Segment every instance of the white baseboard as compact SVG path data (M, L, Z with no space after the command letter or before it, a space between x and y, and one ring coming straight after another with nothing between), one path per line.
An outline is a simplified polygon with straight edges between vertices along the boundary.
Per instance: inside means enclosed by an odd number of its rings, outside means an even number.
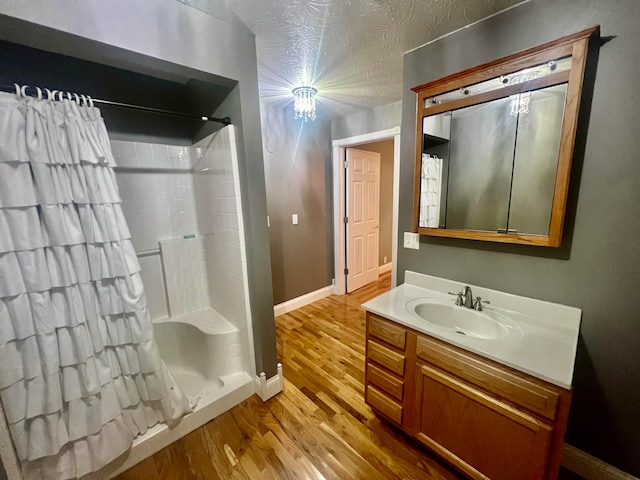
M277 374L267 380L265 372L261 372L259 376L255 380L256 393L264 402L282 391L284 387L284 379L282 371L282 363L277 363Z
M309 304L326 297L334 293L334 285L330 285L320 289L279 304L274 306L274 315L279 316L302 307Z
M381 274L392 270L392 262L389 262L385 264L379 266L378 269L379 274Z
M562 459L561 463L563 467L577 474L587 480L639 480L637 477L622 471L617 468L570 445L564 444Z

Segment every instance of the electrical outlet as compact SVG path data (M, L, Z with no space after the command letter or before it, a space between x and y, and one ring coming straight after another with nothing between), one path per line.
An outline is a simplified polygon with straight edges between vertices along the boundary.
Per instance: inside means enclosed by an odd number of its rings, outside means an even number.
M383 259L383 264L389 263L387 261L387 256L384 256Z
M414 249L418 250L419 248L419 234L410 232L404 232L404 242L403 244L404 248Z
M298 225L298 214L292 214L292 224L294 225Z

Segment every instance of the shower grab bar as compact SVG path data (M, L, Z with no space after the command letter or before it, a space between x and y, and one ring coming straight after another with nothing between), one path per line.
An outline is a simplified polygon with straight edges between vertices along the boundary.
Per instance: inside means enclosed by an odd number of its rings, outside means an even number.
M136 253L137 257L141 258L142 257L146 257L150 256L159 255L161 253L159 248L155 248L157 249L152 249L136 251Z

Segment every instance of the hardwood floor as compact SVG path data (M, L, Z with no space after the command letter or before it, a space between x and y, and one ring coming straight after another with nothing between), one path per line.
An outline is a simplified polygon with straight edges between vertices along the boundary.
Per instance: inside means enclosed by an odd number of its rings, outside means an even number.
M370 480L411 479L458 479L463 478L410 439L375 416L363 400L365 316L359 304L390 289L390 274L385 274L376 282L348 295L331 296L276 318L278 353L283 365L285 381L284 391L265 403L254 396L119 476L118 480L227 479L336 479Z

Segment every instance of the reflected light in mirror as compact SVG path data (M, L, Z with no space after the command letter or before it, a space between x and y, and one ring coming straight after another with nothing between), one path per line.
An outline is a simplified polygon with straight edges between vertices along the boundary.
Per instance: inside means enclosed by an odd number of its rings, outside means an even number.
M557 68L557 63L554 61L549 61L547 64L537 67L521 71L511 75L505 76L501 78L503 84L516 84L532 80L543 74L554 72ZM531 96L531 92L524 92L522 93L510 96L511 102L511 106L510 115L515 116L527 114L529 113L529 109Z

